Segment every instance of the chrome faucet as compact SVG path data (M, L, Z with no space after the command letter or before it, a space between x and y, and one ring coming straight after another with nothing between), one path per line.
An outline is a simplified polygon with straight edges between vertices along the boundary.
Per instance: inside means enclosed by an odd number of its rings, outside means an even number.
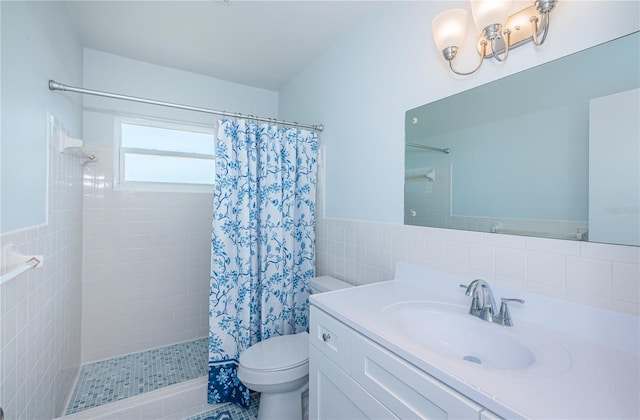
M492 290L488 283L481 279L476 279L469 284L466 290L465 294L472 297L472 301L469 313L474 316L477 316L484 320L491 322L495 314L495 308L496 306Z
M489 284L485 281L481 279L477 279L472 281L469 285L461 285L459 286L466 289L465 295L472 297L472 300L469 312L472 316L476 316L483 320L490 322L494 322L504 326L513 326L513 323L508 306L509 301L524 304L524 300L511 298L501 298L501 305L499 311L496 311L496 305L493 293Z

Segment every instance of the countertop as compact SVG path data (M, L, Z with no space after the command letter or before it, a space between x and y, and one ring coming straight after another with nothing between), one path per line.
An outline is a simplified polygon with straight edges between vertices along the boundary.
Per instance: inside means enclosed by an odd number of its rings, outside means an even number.
M400 265L394 280L310 296L311 303L382 346L504 418L543 418L566 419L570 418L627 419L640 419L640 359L638 347L640 325L635 317L515 290L493 287L497 302L502 297L522 297L527 301L522 309L512 308L514 326L496 328L510 328L509 333L528 337L552 350L549 357L544 352L538 353L534 365L518 370L494 369L461 360L430 350L411 335L399 328L386 309L399 302L415 302L434 301L468 306L470 302L458 285L470 280L407 265Z

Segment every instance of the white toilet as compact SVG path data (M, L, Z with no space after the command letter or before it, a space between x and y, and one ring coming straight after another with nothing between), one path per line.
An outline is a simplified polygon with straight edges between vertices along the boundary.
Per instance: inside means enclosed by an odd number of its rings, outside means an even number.
M239 380L251 390L261 392L258 416L259 420L275 420L302 419L302 394L308 387L309 365L309 336L307 332L302 333L273 337L257 343L241 353L237 373ZM311 293L318 293L350 287L350 284L328 276L323 276L310 279L310 287Z

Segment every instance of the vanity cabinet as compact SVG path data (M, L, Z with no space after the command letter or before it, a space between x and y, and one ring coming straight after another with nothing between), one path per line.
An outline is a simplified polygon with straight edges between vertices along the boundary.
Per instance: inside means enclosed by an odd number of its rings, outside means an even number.
M416 418L498 419L499 417L458 392L375 343L315 306L311 306L310 345L310 394L309 419L338 419L371 418L375 419Z

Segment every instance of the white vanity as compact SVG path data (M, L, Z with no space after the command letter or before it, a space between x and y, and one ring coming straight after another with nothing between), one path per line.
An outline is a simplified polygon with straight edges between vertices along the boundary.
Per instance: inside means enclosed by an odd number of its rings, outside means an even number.
M467 314L471 300L458 285L472 280L398 263L395 280L311 296L310 395L310 419L417 418L493 419L498 418L640 418L639 318L495 286L496 300L515 297L525 299L525 305L512 304L513 327L504 327Z

